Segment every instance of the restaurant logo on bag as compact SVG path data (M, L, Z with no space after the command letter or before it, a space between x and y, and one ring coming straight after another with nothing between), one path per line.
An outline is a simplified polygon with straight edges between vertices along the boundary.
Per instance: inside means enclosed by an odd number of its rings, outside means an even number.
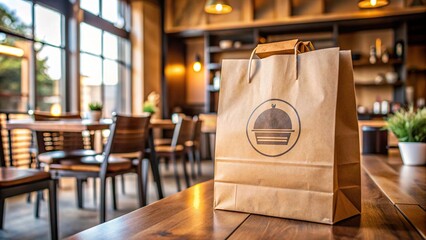
M294 107L287 102L280 99L271 99L262 103L254 109L248 120L246 128L246 132L248 140L252 147L259 153L265 156L272 157L280 156L290 151L296 144L299 138L301 130L301 125L298 113Z

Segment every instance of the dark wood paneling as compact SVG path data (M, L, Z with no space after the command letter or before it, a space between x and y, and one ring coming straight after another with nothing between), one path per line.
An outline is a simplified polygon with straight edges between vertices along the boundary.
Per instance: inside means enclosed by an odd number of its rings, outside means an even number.
M168 38L168 50L165 69L165 77L166 81L165 88L166 86L165 93L165 101L167 104L166 109L164 109L163 118L170 118L170 115L175 107L182 106L185 104L186 95L185 80L185 46L182 40L174 38Z

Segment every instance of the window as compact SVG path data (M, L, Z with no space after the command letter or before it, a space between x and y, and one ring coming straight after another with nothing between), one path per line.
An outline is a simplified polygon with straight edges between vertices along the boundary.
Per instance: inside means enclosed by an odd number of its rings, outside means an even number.
M80 8L94 15L98 16L111 23L116 27L121 29L125 29L126 31L130 31L130 7L125 1L121 0L80 0Z
M1 101L0 106L0 110L14 110L25 111L29 109L34 109L44 111L49 111L52 104L64 104L64 100L59 96L63 95L64 75L65 70L64 65L64 53L65 45L63 39L63 30L64 16L57 11L40 4L35 4L29 1L17 0L0 0L0 87L0 97Z
M85 23L80 23L80 44L81 48L80 61L80 73L81 77L80 88L80 106L83 111L88 111L88 104L92 102L101 102L104 106L103 112L105 117L111 117L112 112L130 112L130 55L130 44L128 40Z
M9 36L10 35L2 34L0 36L0 45L1 49L0 60L0 110L12 110L25 111L29 103L29 56L32 43L26 40Z
M83 12L83 16L70 16L74 21L66 21L65 13L72 12L73 4L68 1L36 0L0 0L0 110L11 110L26 111L30 109L49 111L52 105L60 104L63 110L78 109L83 112L87 110L88 103L97 101L104 104L104 117L109 117L113 111L124 113L130 113L130 100L131 68L130 55L131 47L129 39L130 23L130 7L126 0L83 0L77 1ZM69 52L73 51L79 46L80 56L79 62L75 55L65 56ZM80 69L80 77L73 72L67 73L68 67ZM75 96L75 88L65 86L78 86L80 96ZM70 99L79 99L80 102L69 102ZM65 43L70 41L72 49ZM67 29L65 24L70 24ZM75 30L79 25L79 31ZM68 81L79 81L77 83Z

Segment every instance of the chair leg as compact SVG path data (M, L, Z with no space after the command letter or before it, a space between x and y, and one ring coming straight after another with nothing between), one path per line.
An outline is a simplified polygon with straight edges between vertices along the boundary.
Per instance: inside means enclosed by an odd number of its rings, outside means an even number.
M197 147L194 149L195 157L198 167L198 175L199 177L202 176L201 158L200 149Z
M101 191L100 198L100 223L104 223L106 219L106 179L103 177L101 177L100 180L100 187Z
M175 154L172 154L170 158L173 163L174 169L174 174L176 181L177 187L177 191L180 192L181 190L181 186L179 177L177 164L176 159L176 158Z
M0 229L3 229L4 213L4 208L5 200L6 199L0 198Z
M146 186L147 188L146 181L147 180L145 177L145 172L147 172L147 167L149 166L146 166L145 160L142 160L142 166L138 167L137 170L137 187L139 207L142 207L146 205L146 193L147 191Z
M158 197L158 199L162 199L164 197L161 183L161 179L160 172L159 163L156 158L154 153L151 153L149 157L149 161L151 168L154 181L156 185Z
M188 189L190 186L190 181L188 173L186 166L186 160L185 155L184 153L181 157L182 165L184 174L185 182Z
M142 162L142 172L143 188L145 197L145 201L147 204L147 199L146 199L148 195L147 196L148 190L148 181L149 165L150 163L148 159L144 159Z
M43 192L41 191L37 191L36 194L36 198L34 214L35 218L39 218L40 208L40 202L43 196Z
M113 209L116 210L117 210L117 204L116 187L116 179L114 175L112 178L111 176L111 185L112 197L112 201Z
M56 185L57 181L55 180L51 180L49 184L49 209L50 221L50 225L51 239L54 240L58 239L58 230L57 211L57 187Z
M27 203L31 203L31 195L33 194L29 193L27 195Z
M165 166L165 170L168 171L169 169L169 159L167 158L164 159Z
M76 180L77 196L77 207L81 209L83 208L83 183L84 179L77 178Z
M188 158L190 163L191 169L191 175L192 179L196 179L195 167L194 156L193 148L188 148L187 151Z
M96 207L97 195L97 185L96 180L97 180L95 176L93 179L93 202Z
M121 175L121 186L122 194L125 195L125 180L124 175L125 174Z

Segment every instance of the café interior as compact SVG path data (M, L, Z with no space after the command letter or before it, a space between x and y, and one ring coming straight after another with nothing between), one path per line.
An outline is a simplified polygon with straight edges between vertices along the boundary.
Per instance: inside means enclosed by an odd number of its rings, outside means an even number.
M91 0L0 0L0 239L256 239L426 239L426 0ZM224 100L238 98L239 91L224 90L229 84L221 84L229 74L222 74L226 61L252 58L256 45L294 40L311 41L316 53L331 48L350 50L353 80L349 87L355 92L356 107L350 109L356 118L359 141L353 142L359 166L358 179L359 201L346 199L361 209L351 217L328 225L284 214L279 215L259 214L251 199L246 199L246 205L233 211L216 209L220 197L226 194L215 188L224 181L240 181L225 174L240 176L216 164L217 155L226 159L222 145L228 109L238 104ZM254 185L263 183L265 176L260 176L254 167L237 170L252 176ZM267 196L264 204L278 212L296 208L279 206L272 199L279 194ZM283 183L296 176L277 173ZM233 142L246 141L230 134ZM251 112L250 100L247 100L247 113ZM220 92L237 95L224 97ZM293 147L292 152L304 150ZM302 92L296 97L306 98ZM312 144L309 148L323 147Z

